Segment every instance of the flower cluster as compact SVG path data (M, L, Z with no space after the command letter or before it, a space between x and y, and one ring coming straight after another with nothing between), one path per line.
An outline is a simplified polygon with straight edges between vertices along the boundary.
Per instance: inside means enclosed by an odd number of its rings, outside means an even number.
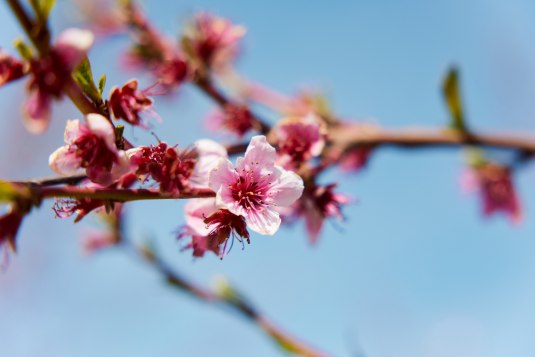
M189 234L193 237L190 245L194 250L194 255L200 255L204 253L200 247L216 252L215 246L220 255L226 251L226 243L229 235L248 242L249 238L246 227L258 233L265 235L273 235L279 228L281 221L278 209L291 206L301 195L303 191L303 181L298 175L281 167L276 164L276 151L267 141L265 136L255 136L251 140L244 157L238 158L235 167L227 158L217 158L210 174L209 187L217 193L213 202L203 203L193 201L186 206L187 228L180 236Z

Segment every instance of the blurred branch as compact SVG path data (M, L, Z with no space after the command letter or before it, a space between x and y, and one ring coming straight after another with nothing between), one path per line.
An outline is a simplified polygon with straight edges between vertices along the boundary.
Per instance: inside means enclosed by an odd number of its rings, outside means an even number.
M300 356L311 357L325 357L329 355L316 349L290 335L265 317L250 302L246 300L228 284L218 291L214 291L204 288L189 280L173 269L164 261L157 254L150 246L137 246L133 243L123 239L123 243L130 247L147 262L162 276L163 276L168 284L176 289L189 295L200 301L213 305L230 308L234 312L253 323L274 340L276 344L287 352Z

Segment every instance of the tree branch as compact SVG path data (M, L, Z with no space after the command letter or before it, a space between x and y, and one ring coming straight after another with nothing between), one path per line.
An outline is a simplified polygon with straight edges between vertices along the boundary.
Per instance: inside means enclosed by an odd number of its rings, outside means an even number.
M218 293L202 287L189 280L174 270L165 262L150 248L137 246L130 241L122 240L127 247L131 247L162 276L163 276L170 286L188 294L198 300L208 304L217 306L228 307L242 317L252 322L277 343L278 346L289 352L300 356L311 357L325 357L329 355L310 346L290 335L260 313L257 308L247 301L233 290L229 293Z

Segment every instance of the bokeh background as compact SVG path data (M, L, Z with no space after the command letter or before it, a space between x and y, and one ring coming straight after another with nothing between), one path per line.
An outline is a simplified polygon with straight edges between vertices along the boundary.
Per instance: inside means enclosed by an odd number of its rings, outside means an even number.
M345 209L346 223L327 224L318 246L310 247L300 225L282 230L274 237L255 236L243 252L238 245L223 261L212 255L198 261L181 252L172 232L183 223L182 202L148 202L128 204L128 234L135 240L154 238L168 261L183 273L208 286L215 276L224 275L279 325L336 356L450 357L499 356L529 357L535 355L535 172L532 166L524 167L516 177L526 216L522 224L514 226L503 217L483 220L476 196L463 195L458 184L464 161L460 151L450 149L417 151L382 149L374 154L367 170L359 175L343 175L333 170L324 181L340 180L340 188L358 201ZM324 89L337 113L346 119L371 121L388 127L445 126L449 118L440 97L440 80L450 64L458 64L462 73L462 88L470 125L476 129L501 132L535 130L535 3L529 0L431 1L257 1L159 1L144 2L150 18L166 35L177 36L185 20L197 10L211 10L249 28L237 69L246 76L290 95L305 86ZM277 356L283 353L252 324L217 308L205 305L167 287L154 271L125 252L113 249L87 258L81 253L79 236L88 230L98 228L98 221L90 218L79 224L54 218L48 201L26 220L19 237L19 253L0 277L0 355L15 357L36 356ZM46 136L32 136L24 131L18 111L25 92L23 82L1 89L0 178L16 179L52 175L47 165L48 155L61 144L65 119L80 117L68 101L55 106L53 123ZM157 111L165 121L154 130L162 140L185 146L202 137L214 136L204 129L203 119L214 105L193 88L184 87L174 99L157 98ZM96 44L90 55L96 75L108 74L107 90L138 74L124 71L117 58L130 44L126 36L116 36ZM0 45L6 49L21 32L3 1L0 5ZM56 32L78 22L68 1L60 1L51 19ZM154 140L140 130L125 132L143 145Z

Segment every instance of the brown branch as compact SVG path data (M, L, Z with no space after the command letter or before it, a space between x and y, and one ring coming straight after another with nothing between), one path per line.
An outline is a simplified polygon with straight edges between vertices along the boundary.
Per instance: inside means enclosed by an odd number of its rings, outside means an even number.
M103 188L103 189L72 187L67 186L61 187L41 187L37 186L31 188L32 195L40 199L47 198L57 198L62 197L66 198L107 200L121 202L143 200L166 199L181 199L202 198L215 197L215 193L209 189L190 190L175 194L163 193L157 190L141 189L121 189Z
M174 270L156 254L153 250L148 247L138 247L128 241L122 241L128 246L133 247L137 253L155 269L159 273L163 276L169 285L181 291L186 293L200 301L213 305L227 307L253 323L276 342L278 346L289 352L300 356L311 357L325 357L329 355L308 345L292 336L272 322L260 313L257 308L238 294L233 290L228 293L218 293L205 288L189 280Z
M497 148L514 150L529 153L535 153L535 132L531 138L526 135L489 134L463 133L452 130L420 129L385 130L386 129L370 130L362 130L361 126L342 125L331 129L329 133L330 138L334 144L347 148L351 148L357 146L371 146L375 147L384 146L391 146L405 148L453 147L465 146L466 145L485 148Z

